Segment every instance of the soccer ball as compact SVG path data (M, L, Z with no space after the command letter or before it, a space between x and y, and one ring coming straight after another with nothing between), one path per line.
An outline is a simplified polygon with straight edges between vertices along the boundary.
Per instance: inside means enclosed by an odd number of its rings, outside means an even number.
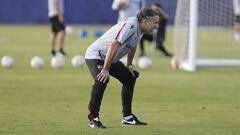
M170 64L173 69L179 69L180 64L179 59L177 56L176 56L172 57L172 59L170 60Z
M152 63L152 62L151 58L150 58L146 56L142 56L144 57L140 57L138 61L138 64L139 68L143 69L147 69L151 67Z
M44 62L43 58L39 56L36 56L32 58L31 61L31 67L34 69L39 69L43 68L44 64Z
M73 27L69 25L67 27L66 25L65 31L67 35L70 35L73 31Z
M5 56L3 57L2 57L1 61L1 65L6 68L11 68L14 64L14 59L10 56Z
M52 68L57 69L59 69L63 67L65 62L64 60L66 60L62 57L53 57L51 60L51 64Z
M76 68L80 68L84 66L85 62L84 58L80 55L75 55L72 59L71 64L72 62L72 66Z
M57 57L61 59L65 60L65 57L67 57L59 52L58 53L57 51L56 56L53 57Z

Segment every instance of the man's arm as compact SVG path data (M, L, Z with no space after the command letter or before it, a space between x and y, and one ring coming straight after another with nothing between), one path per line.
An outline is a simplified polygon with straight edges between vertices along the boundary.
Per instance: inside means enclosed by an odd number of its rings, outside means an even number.
M137 74L139 74L136 70L135 72L134 69L132 65L133 60L137 47L137 46L131 50L132 51L128 53L127 60L127 67L129 71L132 75L134 77L138 77L138 75ZM136 75L136 71L137 73Z
M124 1L120 1L122 2L119 2L118 7L118 9L123 9L127 7L128 3Z
M112 44L109 48L107 52L106 58L105 59L103 68L99 74L97 75L97 79L101 82L105 83L107 80L109 76L109 71L112 61L114 58L116 54L118 49L120 46L121 45L119 41L115 40L114 40Z
M112 5L112 9L115 10L119 10L123 9L127 7L129 3L129 0L114 0Z
M128 53L127 60L127 67L132 66L132 63L136 50L137 47L135 47L131 50L132 51Z
M165 20L168 20L169 17L167 13L161 8L157 9L159 10L159 14L161 14Z
M114 40L112 44L109 48L107 52L107 53L104 64L103 69L108 70L109 71L111 63L112 63L112 61L114 58L116 54L118 49L120 46L121 45L119 41L115 40Z

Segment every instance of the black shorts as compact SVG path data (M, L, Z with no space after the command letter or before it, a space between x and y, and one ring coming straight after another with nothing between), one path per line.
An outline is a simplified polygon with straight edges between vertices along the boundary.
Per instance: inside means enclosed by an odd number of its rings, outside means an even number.
M51 23L52 32L56 33L60 31L64 31L65 29L65 24L59 21L58 16L54 16L54 17L49 18Z
M236 22L240 23L240 15L236 15L235 18L236 18L235 21Z

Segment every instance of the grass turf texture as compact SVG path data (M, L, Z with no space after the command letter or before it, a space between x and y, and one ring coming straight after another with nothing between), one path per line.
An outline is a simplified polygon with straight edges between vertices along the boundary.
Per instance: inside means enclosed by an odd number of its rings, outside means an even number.
M121 105L120 90L121 86L118 81L112 78L110 83L106 89L100 113L102 122L109 128L102 130L96 130L88 128L88 123L87 116L88 112L87 108L92 81L91 77L86 66L81 69L76 69L71 66L71 58L76 54L84 55L84 52L88 45L94 41L93 35L87 39L83 39L77 38L79 27L75 25L73 34L66 38L66 51L68 55L63 69L55 70L50 67L49 48L49 26L20 26L2 25L0 28L0 56L9 55L15 59L15 66L11 69L7 69L0 67L0 135L7 135L49 134L54 135L121 135L121 134L134 135L236 135L240 134L240 86L239 77L240 68L201 68L196 72L190 73L179 70L172 70L169 64L170 59L158 54L153 57L153 66L148 70L140 70L140 77L137 81L135 91L133 106L134 113L142 120L148 122L149 126L139 127L122 127L121 122ZM32 57L38 55L44 57L45 61L45 67L41 70L35 70L30 68L30 61ZM170 31L166 42L167 48L171 48L171 43L172 36ZM89 36L92 35L95 26L89 26L90 32ZM146 45L148 54L150 54L151 47Z

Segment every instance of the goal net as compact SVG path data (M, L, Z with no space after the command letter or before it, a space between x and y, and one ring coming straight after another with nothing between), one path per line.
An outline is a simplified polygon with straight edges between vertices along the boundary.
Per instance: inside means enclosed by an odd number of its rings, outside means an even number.
M180 64L180 68L190 71L194 71L200 66L240 66L240 42L234 41L234 33L233 26L236 18L233 11L233 0L178 0L177 5L174 27L174 34L173 32L174 40L174 54L178 57Z

